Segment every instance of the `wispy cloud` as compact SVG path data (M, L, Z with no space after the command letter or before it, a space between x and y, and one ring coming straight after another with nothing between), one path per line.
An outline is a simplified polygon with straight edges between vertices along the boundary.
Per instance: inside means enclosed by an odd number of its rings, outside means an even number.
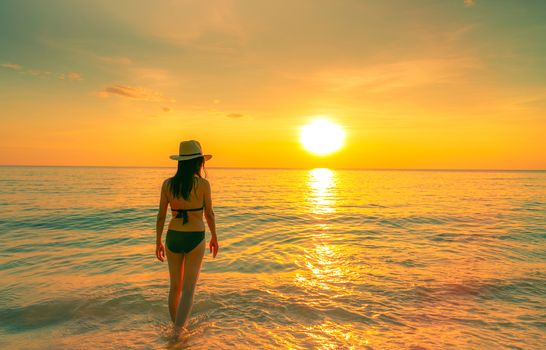
M0 67L5 68L17 70L21 70L22 68L22 66L18 64L10 63L0 63Z
M174 102L174 100L166 97L161 93L153 90L141 87L137 87L124 85L113 85L106 88L98 93L99 97L119 96L137 100L152 102Z
M119 57L101 56L97 56L98 59L105 62L112 63L120 65L130 65L134 62L129 58L125 57Z
M74 81L78 81L83 80L83 78L81 74L76 72L70 72L72 73L64 74L64 73L59 75L58 77L60 80L64 80L66 79Z
M467 7L471 7L475 5L475 0L464 0L464 5Z
M155 16L144 16L141 25L151 31L152 36L161 38L174 44L185 46L204 53L229 54L237 53L237 49L246 44L249 39L249 34L246 30L237 6L230 0L215 1L213 10L207 2L197 1L191 1L192 11L187 11L187 4L180 2L158 2L154 7ZM179 23L185 23L182 28Z
M21 73L28 74L34 76L49 77L55 75L61 80L81 81L83 78L81 73L75 72L64 73L54 74L50 71L45 70L41 70L26 68L19 64L11 63L0 63L0 67L15 70Z
M237 113L230 113L232 114L228 114L227 117L235 119L240 118L241 118L245 115Z
M426 85L452 82L457 79L461 78L466 70L471 69L479 68L480 64L475 60L468 58L440 58L436 59L420 59L378 64L361 67L336 67L318 71L310 76L310 80L323 84L328 88L335 91L340 90L347 90L363 88L371 92L379 92L399 88L413 87Z
M50 71L40 70L39 70L30 69L26 70L22 73L26 73L35 76L44 76L48 77L52 74Z

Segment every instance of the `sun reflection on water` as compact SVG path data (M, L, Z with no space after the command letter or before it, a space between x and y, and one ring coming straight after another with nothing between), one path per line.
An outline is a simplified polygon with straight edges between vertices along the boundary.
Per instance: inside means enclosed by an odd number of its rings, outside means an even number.
M311 206L311 211L316 214L321 214L335 212L335 206L336 202L333 195L332 190L336 187L334 171L327 168L316 168L311 170L308 175L309 199Z
M325 168L316 168L309 171L307 176L308 210L312 218L311 224L313 229L303 249L300 259L295 260L299 268L294 275L294 284L307 295L306 300L321 309L327 315L336 315L342 308L338 301L354 298L357 294L352 287L355 283L355 279L361 279L361 265L355 266L353 262L354 252L351 246L339 244L341 232L345 229L339 227L340 222L334 222L338 197L338 182L336 171ZM342 316L351 321L345 325L330 321L328 316L320 323L309 326L305 331L306 335L314 340L318 349L359 348L369 346L370 340L367 336L363 338L355 336L362 326L365 319L364 306L358 306L350 312L344 312ZM366 332L374 332L373 326L365 325Z
M328 243L331 241L331 233L329 233L331 226L328 222L329 215L323 215L334 212L336 202L332 193L335 186L335 172L327 168L316 168L309 171L307 184L309 191L310 212L315 215L313 225L318 228L317 233L310 237L310 244L306 247L306 251L303 255L304 261L299 264L304 272L296 274L295 283L301 288L312 290L330 290L332 287L332 283L340 282L343 277L343 271L336 256L335 248Z

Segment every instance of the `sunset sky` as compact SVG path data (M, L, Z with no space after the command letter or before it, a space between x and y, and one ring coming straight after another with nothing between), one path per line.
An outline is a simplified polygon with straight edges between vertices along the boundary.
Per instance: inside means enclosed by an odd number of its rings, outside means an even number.
M134 1L37 1L4 0L0 1L0 165L26 165L176 166L169 156L177 153L180 140L199 139L206 153L213 153L209 167L265 167L529 169L546 169L546 1L421 0L417 1ZM313 155L301 146L300 129L320 115L341 126L347 135L342 150L326 156Z

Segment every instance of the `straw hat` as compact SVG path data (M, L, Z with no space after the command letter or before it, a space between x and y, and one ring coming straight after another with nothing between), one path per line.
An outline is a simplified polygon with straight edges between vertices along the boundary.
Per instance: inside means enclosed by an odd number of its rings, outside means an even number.
M209 160L213 156L209 154L203 154L202 151L201 146L199 142L195 140L190 140L188 141L181 141L179 148L179 155L171 155L169 159L178 160L187 160L199 157L204 157L205 160Z

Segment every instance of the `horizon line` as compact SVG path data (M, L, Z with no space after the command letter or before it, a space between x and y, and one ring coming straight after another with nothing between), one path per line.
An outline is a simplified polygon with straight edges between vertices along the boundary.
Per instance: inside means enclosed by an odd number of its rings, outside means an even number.
M239 167L218 167L205 167L208 169L242 169L265 170L310 170L320 168L325 168L333 170L344 170L367 171L450 171L473 172L546 172L546 169L495 169L463 168L340 168L318 167ZM172 166L133 166L129 165L125 166L107 165L38 165L4 164L0 164L0 167L66 167L99 168L177 168Z

